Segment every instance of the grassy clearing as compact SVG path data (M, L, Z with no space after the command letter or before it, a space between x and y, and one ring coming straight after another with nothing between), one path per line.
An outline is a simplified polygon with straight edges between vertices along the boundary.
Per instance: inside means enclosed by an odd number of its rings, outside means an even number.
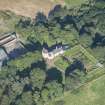
M103 78L102 78L94 82L90 83L85 86L78 89L78 92L75 92L74 94L74 92L65 97L64 96L65 103L66 101L65 105L104 105L105 104L104 97L105 99L105 94L104 95L101 93L105 93L104 87L105 87L105 77Z
M57 2L54 1L56 0L40 0L42 1L38 0L0 0L0 10L9 10L17 14L18 15L20 15L28 17L34 18L36 14L40 11L43 11L47 16L49 12L55 5L59 4L62 4L63 6L64 0L57 0Z
M14 31L15 30L15 26L18 21L19 21L20 17L21 16L17 16L13 13L9 11L0 11L0 33L6 33L4 32Z
M88 70L86 71L89 71L96 68L96 63L97 65L98 60L88 52L87 51L87 50L80 45L78 45L74 47L64 53L64 56L70 59L74 59L75 58L81 60L85 65ZM67 67L70 66L70 65L72 62L69 63L61 57L58 57L60 58L55 61L55 65L59 68L64 69L62 70L66 70Z
M80 47L81 51L91 62L95 64L96 63L98 62L97 59L88 52L87 51L86 49L81 46Z
M77 86L76 89L64 93L64 96L61 96L61 97L54 100L55 101L63 101L61 100L65 101L65 104L63 105L104 105L104 101L105 102L102 98L105 97L105 95L102 96L104 97L101 97L101 94L99 98L98 95L96 97L96 93L93 91L91 89L90 85L93 84L94 80L96 83L96 79L97 81L104 76L104 80L102 79L103 80L98 82L98 83L102 83L104 82L104 87L103 85L102 91L104 91L105 93L104 89L105 85L105 81L104 81L105 79L105 68L98 68L100 67L97 68L93 70L88 72L86 76L83 77L83 82L79 85L81 86ZM90 57L89 60L88 58L89 62L91 59L90 58L93 58L94 58L93 60L91 61L94 62L92 61L96 62L97 60L90 54L81 48L81 49L84 53L84 55L87 54L88 56L85 57ZM72 49L76 49L74 48L78 49L79 48L80 50L79 46L76 46ZM50 105L56 105L55 102L52 104ZM102 100L102 104L98 104L101 102ZM97 92L97 94L100 94L100 93ZM94 88L96 87L98 86L94 86ZM98 90L100 90L99 92L102 90L100 89ZM97 100L100 102L95 101ZM98 87L100 88L102 86ZM101 101L99 100L102 99ZM66 54L68 54L67 52Z
M62 57L60 57L55 61L55 65L61 69L64 70L70 65L68 62L64 61Z
M88 0L65 0L66 4L71 7L73 6L77 6L82 4Z
M66 68L71 64L66 61L60 56L55 62L55 64L57 67L63 69L61 70L66 70ZM76 46L71 49L65 52L64 56L71 57L75 54L79 52L76 52L79 50L78 46Z
M105 95L105 75L102 75L104 76L100 76L99 78L94 78L93 81L89 82L83 86L79 87L81 88L76 89L71 92L65 93L65 94L62 98L57 100L58 101L62 100L66 103L63 105L104 105L105 103L105 99L104 101ZM55 103L54 101L53 104L50 105L55 105Z

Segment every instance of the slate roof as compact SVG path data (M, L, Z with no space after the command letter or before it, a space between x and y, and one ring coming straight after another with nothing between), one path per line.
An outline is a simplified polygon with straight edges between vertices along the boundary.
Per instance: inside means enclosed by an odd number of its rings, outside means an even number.
M0 40L2 40L8 37L13 35L14 36L15 35L16 37L16 33L14 32L10 32L12 33L5 33L0 35Z
M0 48L0 69L1 71L1 67L4 65L2 64L5 64L8 59L8 56L3 48Z
M48 50L49 54L50 52L54 54L55 54L63 50L69 49L71 47L67 44L57 43L59 44L56 44L50 47L47 46L43 48L47 49L46 53Z
M2 48L0 48L0 61L4 61L4 60L8 59L8 57L4 49Z
M16 33L14 32L10 33L4 34L1 36L0 37L0 46L2 46L7 43L12 41L12 40L16 39Z

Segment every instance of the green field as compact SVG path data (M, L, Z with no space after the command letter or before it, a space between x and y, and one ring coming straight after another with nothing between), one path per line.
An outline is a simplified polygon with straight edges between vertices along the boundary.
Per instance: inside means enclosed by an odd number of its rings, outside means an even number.
M71 7L73 6L77 6L82 4L83 3L87 1L88 0L65 0L66 4Z
M97 58L96 60L95 57L90 54L87 50L80 45L78 45L74 47L65 53L66 56L71 56L75 55L79 53L83 53L83 55L85 55L91 62L96 63L97 62Z
M15 30L15 26L16 24L19 20L21 16L17 16L13 13L9 11L0 11L0 33L10 32Z
M60 100L64 100L65 104L63 105L105 105L105 75L97 79L92 81L93 82L90 82L87 84L77 89L70 93L66 93L65 96ZM54 103L52 104L54 105Z
M98 60L93 56L84 48L80 45L78 45L65 52L63 56L64 56L68 58L73 59L75 58L81 60L88 69L86 70L88 71L92 70L96 68L97 68L96 65L98 62ZM72 62L69 62L69 63L65 60L62 58L62 56L59 56L55 61L55 63L56 67L57 67L63 70L66 70L67 67L71 65L69 64L72 64Z
M59 68L63 70L65 70L70 64L68 62L64 61L62 57L60 57L55 61L55 65Z
M65 92L63 96L59 97L54 100L48 105L59 105L59 104L55 102L63 101L66 103L64 104L60 104L63 105L104 105L105 100L104 102L104 100L105 94L101 95L104 90L104 94L105 92L104 87L105 89L105 69L103 68L98 68L96 69L89 72L88 72L87 76L86 74L84 78L83 76L83 80L82 84L79 85L81 86L77 86L76 89L68 91ZM102 100L102 104L100 103Z

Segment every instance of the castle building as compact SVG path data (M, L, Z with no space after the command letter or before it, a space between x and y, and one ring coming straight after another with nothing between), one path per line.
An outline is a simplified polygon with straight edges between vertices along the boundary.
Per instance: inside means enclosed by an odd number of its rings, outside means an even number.
M57 44L49 48L50 47L47 48L43 47L42 51L42 55L44 59L52 60L53 59L58 56L63 54L69 47L68 45L63 45L60 43L58 44Z

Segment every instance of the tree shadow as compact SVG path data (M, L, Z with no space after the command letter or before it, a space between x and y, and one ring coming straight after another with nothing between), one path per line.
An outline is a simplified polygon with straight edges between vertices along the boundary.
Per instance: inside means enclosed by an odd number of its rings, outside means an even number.
M38 50L36 51L41 51L42 50L42 46L40 42L37 41L36 43L32 41L28 41L30 42L26 44L23 44L21 41L22 46L23 46L25 47L20 47L15 49L10 52L9 53L9 54L6 52L8 55L11 61L12 58L13 59L17 58L27 53L28 52L32 52Z
M27 18L21 18L16 26L17 27L26 28L31 25L31 19L29 18L25 19Z
M39 12L36 14L35 21L35 25L40 25L41 24L46 26L48 20L47 19L47 18L43 12Z
M65 74L67 76L68 76L76 70L79 69L81 71L85 72L86 70L85 66L84 66L83 62L79 61L80 60L76 60L68 67L67 68Z
M23 87L23 92L32 91L32 85L30 84L25 84L24 89Z
M38 68L43 69L41 70L46 70L46 64L44 60L40 61L39 61L35 63L31 64L31 69Z
M16 75L17 75L21 78L29 77L30 76L30 72L35 68L39 68L43 70L46 70L46 63L43 61L38 61L32 64L31 65L30 69L29 67L25 69L24 69L21 71L18 70L16 73Z
M14 59L19 57L25 54L27 51L25 48L19 47L21 48L17 48L11 51L8 55L10 59Z
M77 32L78 30L78 28L75 21L76 17L71 15L67 15L69 14L67 13L63 16L61 15L65 13L63 12L68 10L60 5L57 5L49 12L48 19L54 23L54 22L60 24L61 28L61 29L65 29L63 28L67 25L73 25L73 26L76 30Z
M42 46L40 42L36 41L38 42L28 41L30 42L24 45L24 46L28 51L32 52L37 50L40 51L42 50Z
M91 32L87 29L91 27L91 28L95 28L93 27L95 26L93 22L89 22L91 23L85 23L85 25L83 25L79 31L79 35L81 36L85 34L85 33L89 35L91 35Z
M47 43L45 41L42 46L43 48L48 49L49 47Z
M96 33L94 38L93 39L93 43L91 44L91 48L96 48L98 46L103 46L101 47L105 46L105 36L102 35L98 33Z
M17 95L14 100L9 104L12 105L16 105L16 101L20 100L21 99L21 95Z
M64 29L65 26L68 25L73 25L73 26L76 30L77 32L78 30L78 28L75 21L75 17L70 15L66 15L62 20L63 21L60 21L61 28Z
M8 85L6 85L2 94L2 95L6 95L9 96L10 86Z
M62 73L56 68L52 68L48 70L47 73L46 82L53 81L51 80L56 80L60 83L62 83Z
M57 17L59 16L56 15L55 17L55 14L60 12L62 10L62 6L58 4L59 5L57 5L50 11L48 15L48 19L52 20Z
M17 75L21 78L29 77L31 71L30 68L27 68L21 71L17 71L16 74Z

